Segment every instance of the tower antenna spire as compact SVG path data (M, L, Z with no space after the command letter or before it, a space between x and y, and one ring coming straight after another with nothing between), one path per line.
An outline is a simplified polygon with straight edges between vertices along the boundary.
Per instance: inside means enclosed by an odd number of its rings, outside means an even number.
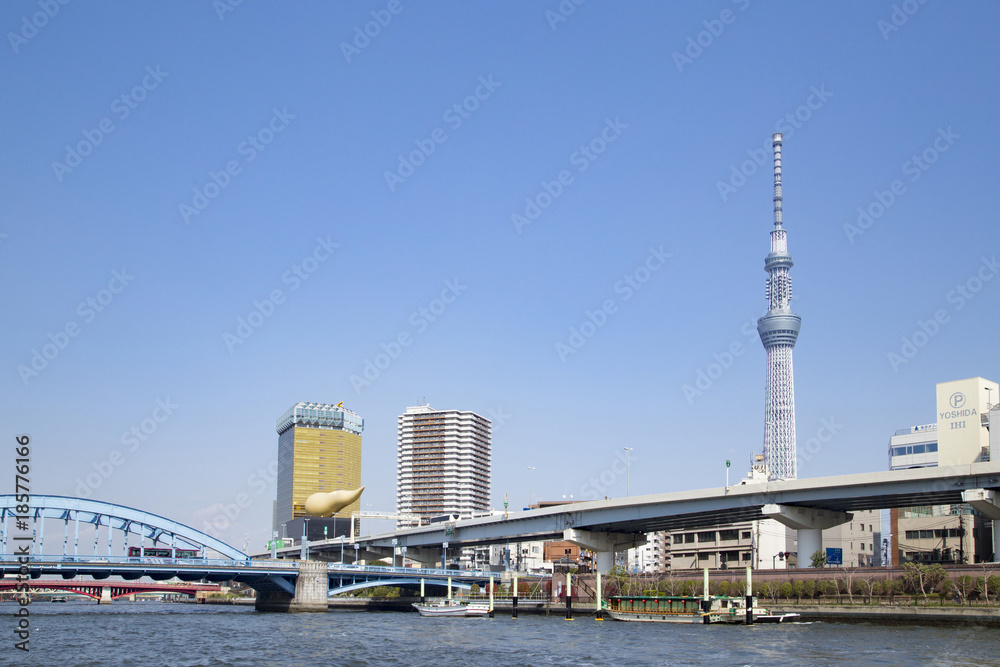
M781 229L782 223L782 194L781 171L781 156L782 136L779 132L771 136L774 154L774 192L773 196L774 210L774 226Z

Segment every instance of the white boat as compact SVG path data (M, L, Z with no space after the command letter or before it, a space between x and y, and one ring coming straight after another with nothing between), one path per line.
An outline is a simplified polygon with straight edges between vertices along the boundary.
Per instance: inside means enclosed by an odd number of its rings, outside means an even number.
M781 613L774 612L776 613L767 614L760 617L755 617L753 621L761 623L777 623L798 622L801 618L800 614L791 612Z
M443 599L425 604L413 603L413 607L417 609L422 616L465 617L480 617L489 614L489 603L469 602L452 599Z

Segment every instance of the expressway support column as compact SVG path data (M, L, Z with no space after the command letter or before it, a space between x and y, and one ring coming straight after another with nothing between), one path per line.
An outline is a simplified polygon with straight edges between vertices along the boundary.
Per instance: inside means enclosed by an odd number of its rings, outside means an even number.
M1000 562L1000 520L992 520L993 528L993 555L992 562Z
M646 537L644 533L618 533L590 531L567 528L563 534L563 539L579 546L596 552L597 556L596 568L598 572L608 572L614 567L614 556L617 551L637 547L646 543Z
M990 489L970 489L962 492L962 500L991 520L993 525L993 555L992 562L1000 562L1000 502L1000 495Z
M811 567L811 556L817 551L822 551L822 530L836 526L851 521L853 514L836 511L797 506L772 504L762 506L762 512L765 517L773 519L784 525L797 531L799 567Z

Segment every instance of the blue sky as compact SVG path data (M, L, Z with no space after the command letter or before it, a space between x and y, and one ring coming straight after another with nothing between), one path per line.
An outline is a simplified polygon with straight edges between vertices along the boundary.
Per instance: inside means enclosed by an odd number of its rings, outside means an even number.
M1 390L6 436L32 434L32 491L89 497L135 506L202 528L216 520L219 536L235 544L267 538L274 494L275 419L296 401L343 402L364 417L364 505L394 508L396 417L412 404L473 411L494 419L493 499L522 506L531 488L535 498L621 496L627 491L618 456L632 446L631 494L721 486L728 458L737 477L761 444L766 356L753 327L762 311L772 203L769 135L784 131L784 204L797 312L804 320L794 359L799 450L826 425L836 432L799 463L800 477L886 469L888 438L896 428L934 421L934 383L973 376L1000 379L1000 362L991 351L1000 318L996 258L997 40L999 10L994 3L791 2L499 2L215 3L42 3L17 0L0 6L5 121L0 128L0 267L7 324Z

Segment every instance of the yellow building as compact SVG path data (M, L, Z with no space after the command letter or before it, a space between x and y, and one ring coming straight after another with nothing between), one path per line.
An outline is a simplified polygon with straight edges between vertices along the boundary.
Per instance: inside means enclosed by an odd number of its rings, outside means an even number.
M277 420L276 427L278 434L278 459L276 521L278 526L305 515L304 505L307 497L314 493L358 489L361 485L361 452L364 421L359 415L339 405L302 402L295 405ZM350 518L351 513L360 510L360 499L338 512L335 517Z

